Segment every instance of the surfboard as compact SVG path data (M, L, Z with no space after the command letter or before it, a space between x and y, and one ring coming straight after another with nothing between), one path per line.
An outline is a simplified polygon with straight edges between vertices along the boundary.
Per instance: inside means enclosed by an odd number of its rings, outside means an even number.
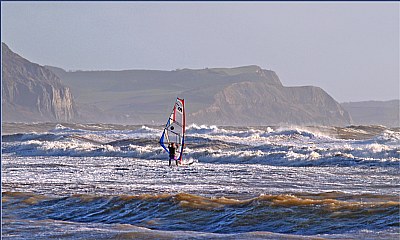
M180 165L188 165L187 162L183 160L183 154L185 143L185 123L186 125L185 118L185 103L184 99L177 97L175 102L171 113L164 128L159 142L165 151L169 154L168 146L170 143L174 143L178 146L176 150L177 160Z

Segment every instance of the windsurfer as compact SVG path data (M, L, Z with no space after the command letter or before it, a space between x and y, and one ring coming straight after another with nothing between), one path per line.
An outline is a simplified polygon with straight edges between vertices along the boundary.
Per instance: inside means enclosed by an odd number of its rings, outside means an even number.
M178 164L178 160L177 160L175 155L177 146L176 147L175 143L171 143L168 145L169 155L169 166L171 166L171 160L175 160L176 164L177 166Z

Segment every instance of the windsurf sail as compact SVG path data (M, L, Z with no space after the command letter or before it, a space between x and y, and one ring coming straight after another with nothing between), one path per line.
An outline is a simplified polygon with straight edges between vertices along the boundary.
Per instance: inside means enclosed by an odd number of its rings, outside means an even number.
M178 162L182 165L183 156L183 152L185 141L185 110L184 99L177 98L174 105L173 109L169 117L160 139L160 144L168 154L169 153L168 146L171 143L175 143L177 146L176 153Z

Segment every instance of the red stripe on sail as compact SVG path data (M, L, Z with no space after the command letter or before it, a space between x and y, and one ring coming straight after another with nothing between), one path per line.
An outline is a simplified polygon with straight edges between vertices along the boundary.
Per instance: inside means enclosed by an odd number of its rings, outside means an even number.
M178 100L180 100L182 105L182 116L183 114L182 129L183 127L182 132L183 136L182 137L183 139L181 148L180 163L182 164L183 155L184 145L184 141L185 127L186 123L185 122L185 112L184 99L179 99L178 97Z
M173 114L173 119L172 119L174 123L176 120L175 121L176 117L176 104L174 105Z

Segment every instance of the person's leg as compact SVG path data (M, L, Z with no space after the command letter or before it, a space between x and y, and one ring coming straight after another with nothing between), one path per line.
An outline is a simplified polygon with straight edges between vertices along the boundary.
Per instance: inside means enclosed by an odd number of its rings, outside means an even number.
M169 166L171 166L171 158L169 158Z

